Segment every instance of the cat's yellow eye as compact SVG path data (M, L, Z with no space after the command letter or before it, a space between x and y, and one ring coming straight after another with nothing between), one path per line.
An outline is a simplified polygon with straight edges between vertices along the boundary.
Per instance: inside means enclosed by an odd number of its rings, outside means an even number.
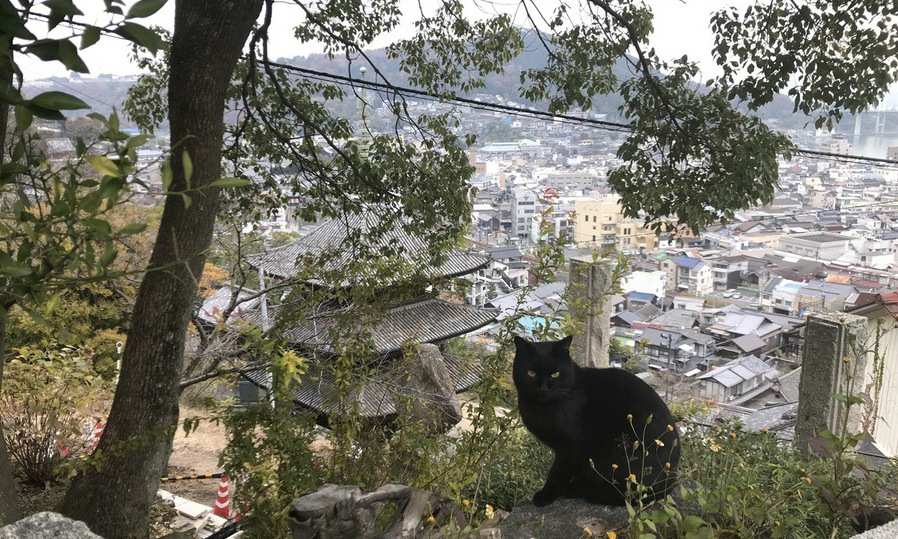
M527 372L528 377L535 378L536 376L536 375L535 371L529 370Z
M560 374L560 372L558 371L556 371L551 374L551 378L555 379L559 378Z

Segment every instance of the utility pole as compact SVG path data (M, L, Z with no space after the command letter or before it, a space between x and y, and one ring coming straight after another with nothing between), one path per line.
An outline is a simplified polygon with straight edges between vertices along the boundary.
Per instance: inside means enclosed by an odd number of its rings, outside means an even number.
M661 333L661 342L667 341L666 349L667 353L667 369L665 372L665 402L669 399L670 394L671 376L672 352L672 335L669 333Z

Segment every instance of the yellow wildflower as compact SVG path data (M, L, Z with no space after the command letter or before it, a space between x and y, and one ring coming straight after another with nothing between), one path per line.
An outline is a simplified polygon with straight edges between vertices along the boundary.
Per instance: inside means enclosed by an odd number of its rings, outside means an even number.
M619 468L618 464L614 463L611 466L612 470L617 470Z
M486 504L484 512L486 519L492 519L495 515L494 509L490 504Z
M811 478L806 476L804 479L805 482L809 485L813 484L812 483L812 479Z
M668 424L667 427L668 432L672 432L674 431L674 427L670 424Z
M425 523L428 525L433 526L437 523L436 519L432 514L425 519Z
M658 447L664 447L664 443L659 439L656 439L655 442Z
M627 479L632 482L635 483L637 482L636 474L630 473Z
M617 534L615 531L611 530L610 530L606 532L606 538L609 539L617 539Z

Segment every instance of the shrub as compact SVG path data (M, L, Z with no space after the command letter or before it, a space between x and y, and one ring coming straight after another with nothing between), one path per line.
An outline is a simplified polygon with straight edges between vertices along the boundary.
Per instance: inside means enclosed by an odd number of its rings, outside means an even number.
M95 371L89 359L78 349L56 346L44 351L25 347L17 349L15 357L6 364L3 389L0 393L0 420L3 424L3 432L9 454L27 480L35 484L43 484L58 478L61 463L65 456L76 456L85 452L89 443L82 427L92 423L91 416L104 414L103 410L111 394L111 387Z

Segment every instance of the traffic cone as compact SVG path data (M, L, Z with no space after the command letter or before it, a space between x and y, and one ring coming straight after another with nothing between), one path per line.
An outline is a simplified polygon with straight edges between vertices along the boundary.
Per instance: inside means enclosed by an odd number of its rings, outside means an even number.
M227 475L222 475L218 488L217 497L213 510L213 514L226 519L230 519L230 503L229 480Z
M98 445L103 432L105 428L105 423L101 420L98 419L91 433L90 439L88 443L88 452L91 453L95 450Z

